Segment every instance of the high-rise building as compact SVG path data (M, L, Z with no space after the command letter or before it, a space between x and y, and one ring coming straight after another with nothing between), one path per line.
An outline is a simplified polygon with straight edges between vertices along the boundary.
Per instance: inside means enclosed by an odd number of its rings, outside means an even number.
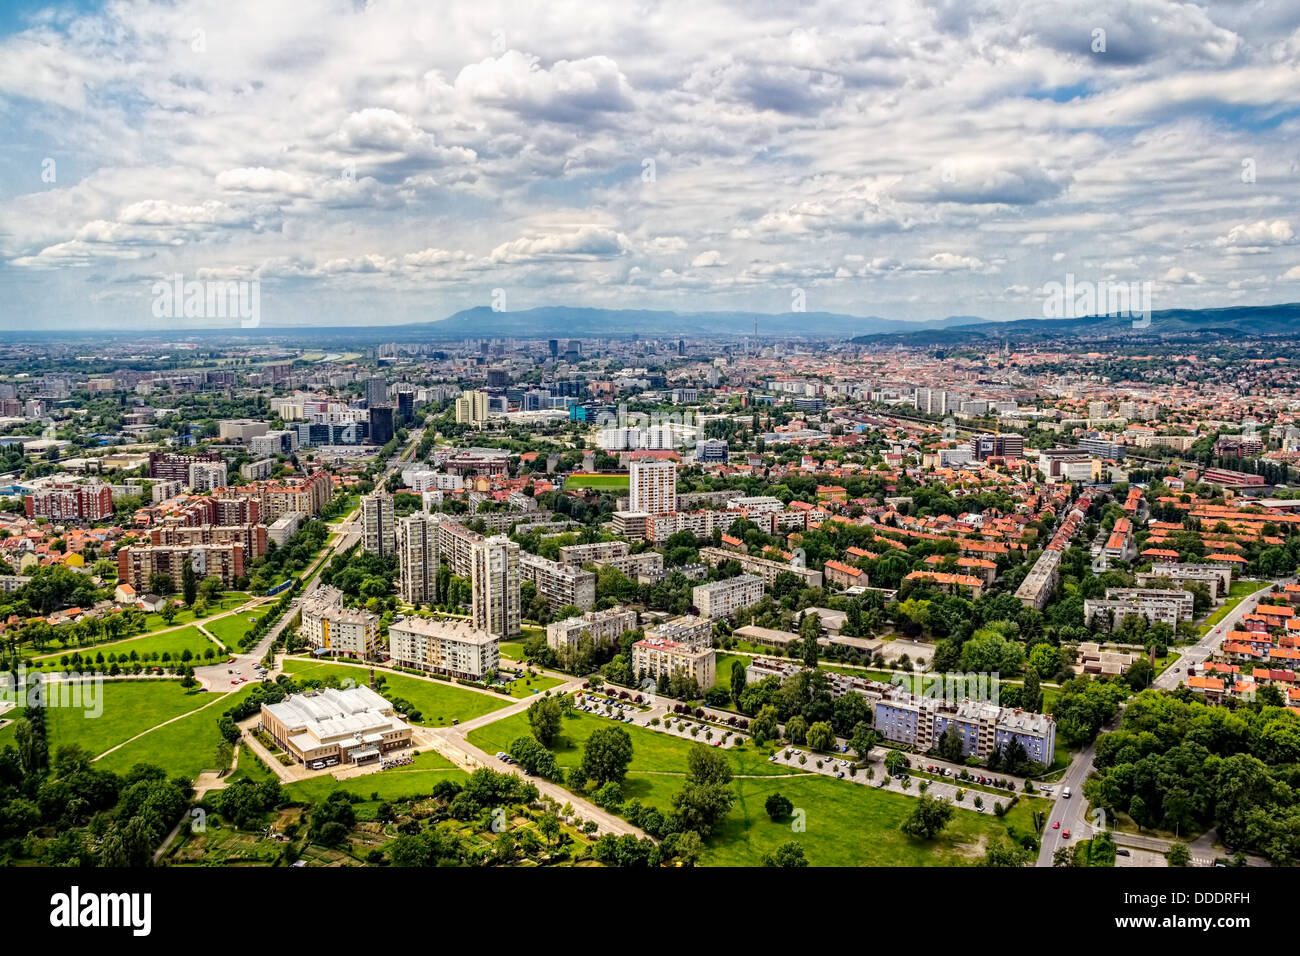
M209 491L227 485L227 470L224 462L194 462L189 467L188 485L193 492L198 493Z
M475 390L467 390L458 397L455 404L456 423L479 425L486 423L489 417L489 402L487 393Z
M388 383L383 377L375 376L367 379L366 384L366 403L368 408L373 408L378 405L388 404Z
M559 348L559 343L557 339L548 339L548 348L552 359L558 358Z
M438 522L435 516L425 512L417 512L396 521L396 545L399 563L399 595L402 601L411 605L434 603L436 578L439 563L438 532Z
M361 500L361 514L363 529L363 549L368 552L385 556L394 555L396 548L394 520L395 521L393 496L377 492L364 496Z
M370 431L369 440L371 444L383 446L392 440L395 434L394 419L394 406L388 405L377 405L370 408L369 413L370 417L369 421Z
M521 601L520 594L519 545L501 534L474 542L471 555L472 620L474 627L499 638L509 638L521 633Z
M676 464L669 460L633 460L630 464L630 490L629 511L654 515L671 513L677 510L676 497Z

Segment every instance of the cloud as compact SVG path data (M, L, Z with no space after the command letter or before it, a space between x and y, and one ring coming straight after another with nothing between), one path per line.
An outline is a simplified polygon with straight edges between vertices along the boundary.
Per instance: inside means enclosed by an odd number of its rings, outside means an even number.
M582 226L574 230L558 233L546 233L523 237L499 245L491 251L491 260L498 262L520 262L534 260L572 259L579 260L620 256L630 251L631 245L625 236L612 229L599 226Z

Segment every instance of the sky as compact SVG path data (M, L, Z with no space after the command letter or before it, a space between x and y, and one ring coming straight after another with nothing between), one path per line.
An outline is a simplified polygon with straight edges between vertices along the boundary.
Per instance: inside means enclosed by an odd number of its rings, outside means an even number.
M166 5L120 0L109 3L3 4L0 34L0 328L144 328L233 323L209 315L173 315L160 305L160 280L246 282L258 292L262 325L375 324L436 320L473 305L516 310L545 305L700 310L823 311L919 320L955 315L1042 317L1047 283L1148 283L1153 309L1300 301L1300 4L1283 2L1172 3L1165 0L1058 0L835 3L559 0L544 3L180 0Z

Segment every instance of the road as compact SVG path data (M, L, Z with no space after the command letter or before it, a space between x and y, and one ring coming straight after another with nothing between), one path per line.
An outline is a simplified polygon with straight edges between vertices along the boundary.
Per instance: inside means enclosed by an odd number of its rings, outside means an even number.
M1219 650L1227 633L1236 630L1245 616L1254 611L1264 590L1270 582L1259 581L1261 591L1244 599L1227 615L1195 644L1180 649L1180 658L1176 665L1167 669L1155 679L1152 686L1162 690L1172 690L1185 680L1189 668L1198 667Z
M1055 850L1091 836L1092 828L1087 819L1087 803L1082 793L1082 784L1092 772L1095 754L1095 744L1089 744L1072 761L1061 780L1054 787L1053 801L1042 839L1036 866L1051 867ZM1066 798L1064 794L1067 787L1071 792L1071 798ZM1053 823L1060 821L1060 829L1053 829ZM1069 830L1071 836L1067 841L1063 834Z

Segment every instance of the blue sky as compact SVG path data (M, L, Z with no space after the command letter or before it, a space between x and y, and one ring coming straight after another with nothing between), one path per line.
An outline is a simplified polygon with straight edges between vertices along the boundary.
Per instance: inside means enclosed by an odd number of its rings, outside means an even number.
M1265 2L1175 3L1158 0L813 4L563 0L543 5L493 2L182 0L163 5L121 0L111 4L4 4L0 16L0 250L1 326L154 327L152 286L163 277L260 283L263 324L376 323L435 319L503 296L509 310L541 305L787 311L797 289L811 310L923 320L957 314L1007 318L1041 315L1047 282L1150 282L1155 309L1300 301L1300 6Z

